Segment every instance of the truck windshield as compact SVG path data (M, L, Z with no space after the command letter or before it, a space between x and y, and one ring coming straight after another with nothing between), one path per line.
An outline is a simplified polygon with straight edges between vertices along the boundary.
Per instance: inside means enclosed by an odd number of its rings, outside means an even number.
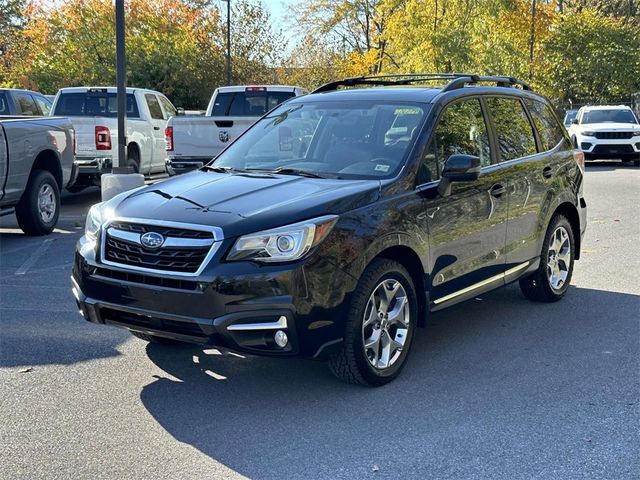
M238 92L219 92L216 96L212 110L212 116L249 116L260 117L283 102L295 96L294 92L244 91Z
M615 110L611 109L609 110L594 110L585 112L582 119L582 124L603 123L638 123L634 115L630 110L625 109Z
M247 132L216 158L212 166L238 170L285 171L289 173L311 174L333 178L382 178L394 176L402 167L405 158L418 135L428 108L426 104L401 104L366 101L344 101L340 102L322 102L285 104L252 126Z
M59 116L85 116L117 117L117 100L116 93L98 92L90 92L61 93L55 107L54 115ZM127 94L127 112L126 114L128 118L139 118L139 110L135 98L133 94Z

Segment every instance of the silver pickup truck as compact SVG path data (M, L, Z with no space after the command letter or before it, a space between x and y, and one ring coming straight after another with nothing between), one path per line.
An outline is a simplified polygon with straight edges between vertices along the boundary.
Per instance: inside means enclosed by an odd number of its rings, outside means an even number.
M74 180L73 166L75 143L75 135L71 124L67 118L45 117L12 117L0 116L0 217L15 212L19 226L27 235L44 235L49 233L55 228L60 210L60 192L63 188L71 185Z

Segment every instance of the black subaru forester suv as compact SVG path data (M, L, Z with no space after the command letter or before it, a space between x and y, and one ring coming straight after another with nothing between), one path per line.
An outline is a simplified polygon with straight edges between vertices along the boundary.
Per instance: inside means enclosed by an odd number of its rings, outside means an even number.
M567 291L585 227L586 205L582 195L584 158L574 147L547 100L531 91L526 84L509 77L483 77L466 74L423 74L351 78L325 85L309 95L288 101L264 116L216 158L200 170L122 194L90 208L85 233L78 243L72 281L74 294L85 320L124 327L143 340L161 343L194 342L252 354L326 359L336 376L354 384L381 385L396 377L406 362L416 331L431 313L517 280L526 298L549 302L559 300ZM425 86L436 81L444 87Z

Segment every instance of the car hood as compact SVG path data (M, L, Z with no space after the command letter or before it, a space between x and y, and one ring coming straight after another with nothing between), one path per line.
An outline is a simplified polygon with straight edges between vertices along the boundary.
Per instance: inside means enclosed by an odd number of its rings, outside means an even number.
M579 126L581 131L597 131L601 132L624 131L635 130L640 129L640 124L628 123L620 123L604 122L602 123L595 123L583 124Z
M227 238L284 225L327 214L339 214L376 201L379 195L380 185L379 180L355 180L317 179L290 175L218 173L203 171L196 171L163 181L135 191L121 200L114 210L115 216L141 219L170 221L220 227Z

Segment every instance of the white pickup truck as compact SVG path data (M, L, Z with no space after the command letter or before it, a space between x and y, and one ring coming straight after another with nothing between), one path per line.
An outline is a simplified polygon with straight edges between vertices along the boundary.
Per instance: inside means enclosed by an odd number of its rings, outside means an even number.
M115 87L72 87L59 90L53 104L53 115L69 117L75 130L77 143L75 165L78 174L75 184L68 190L77 191L89 185L99 184L100 174L111 171L113 158L117 155L117 91ZM156 91L127 87L126 113L127 164L120 167L129 167L134 171L146 175L164 172L166 158L164 130L166 121L177 114L176 109L164 95Z
M258 86L237 86L221 87L215 90L209 103L205 116L174 117L169 119L165 133L167 156L167 172L172 175L182 173L200 167L216 156L263 115L281 103L295 97L308 93L304 88L292 86L266 85Z

